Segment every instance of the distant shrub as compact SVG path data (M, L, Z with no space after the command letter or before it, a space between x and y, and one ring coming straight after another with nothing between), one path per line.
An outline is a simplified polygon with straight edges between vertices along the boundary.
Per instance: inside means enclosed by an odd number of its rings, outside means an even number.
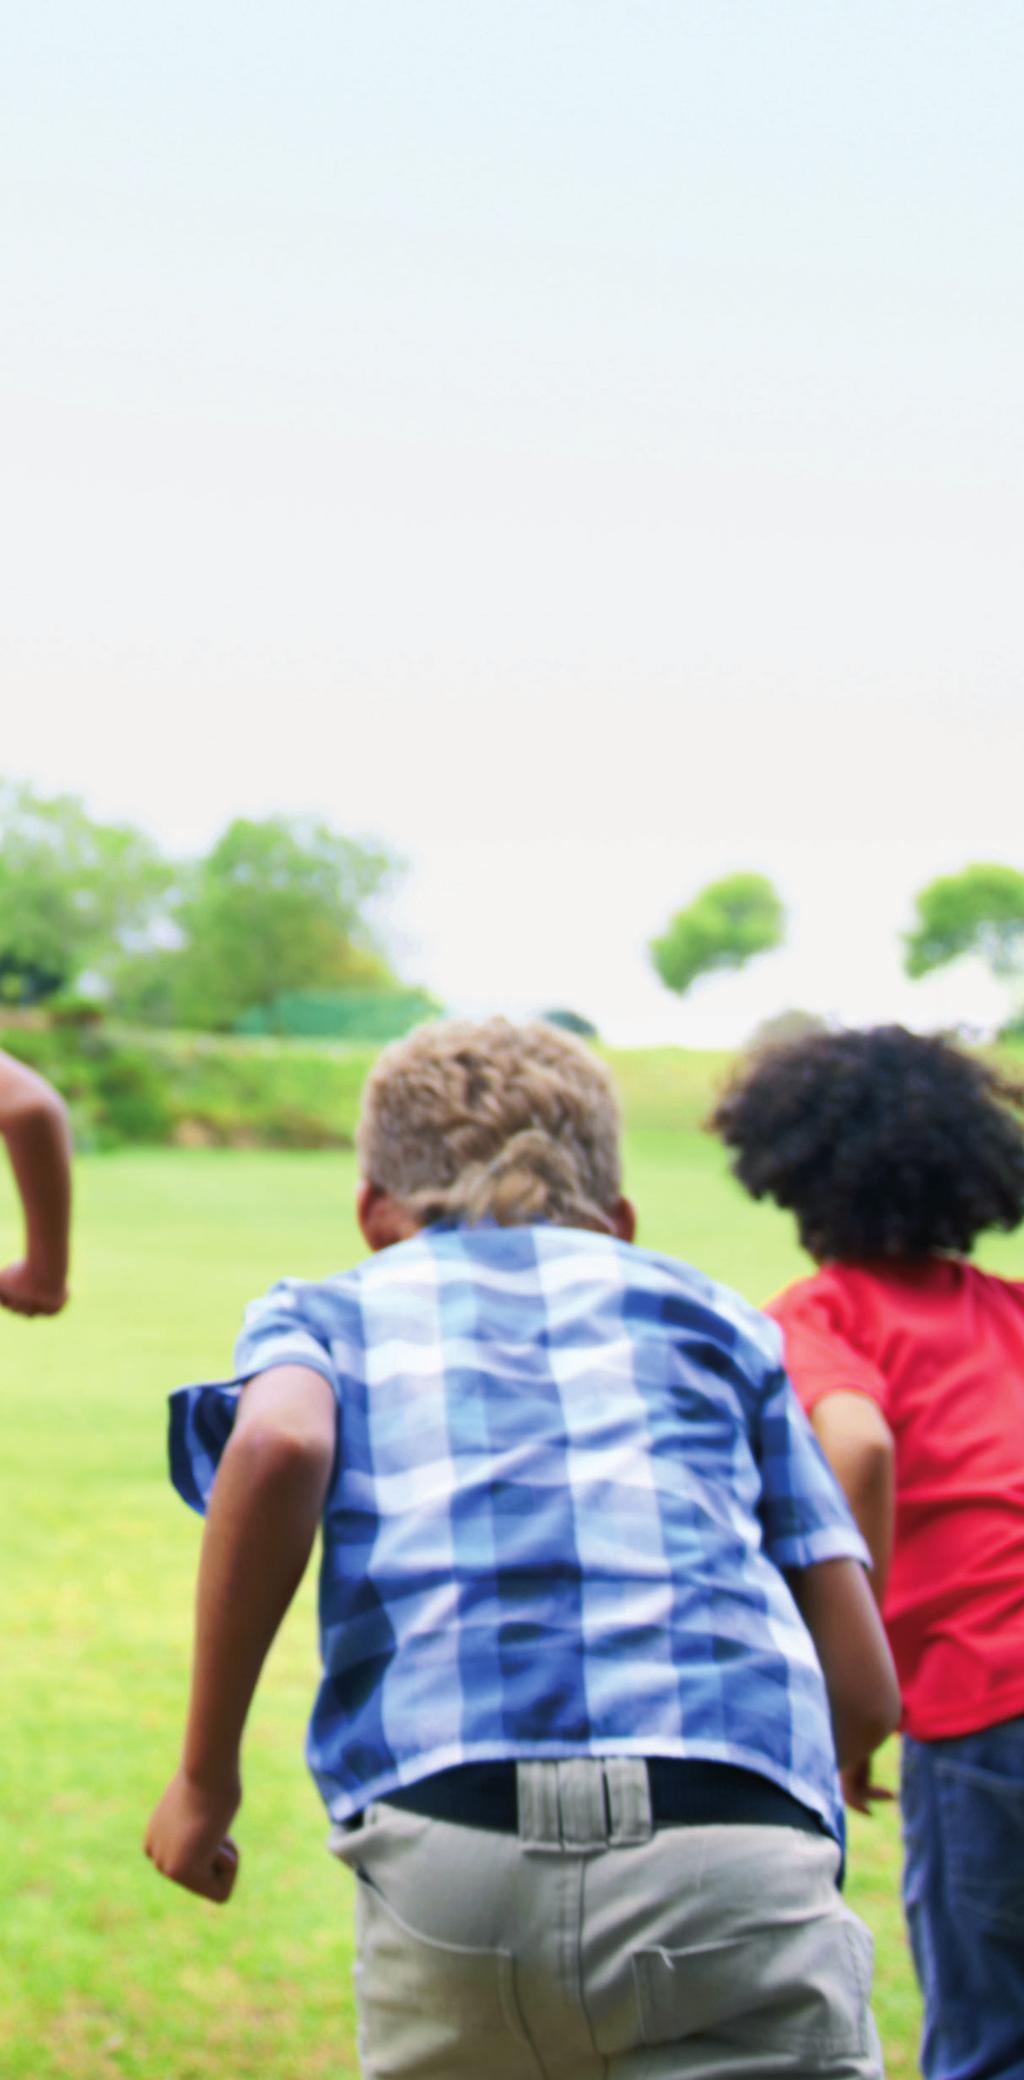
M73 992L62 993L50 997L46 1004L46 1016L50 1023L61 1027L94 1028L103 1023L105 1016L105 1006L93 998Z
M170 1093L158 1066L141 1047L128 1047L111 1043L102 1071L96 1082L96 1095L102 1107L104 1131L117 1142L163 1143L169 1138L173 1123L173 1110Z
M376 1049L277 1040L162 1034L145 1042L171 1093L175 1140L178 1144L296 1148L351 1148L361 1090Z
M544 1011L540 1014L542 1021L585 1039L595 1040L599 1038L598 1029L589 1019L570 1009L555 1008Z
M81 1148L108 1148L127 1142L163 1143L172 1136L173 1108L165 1077L143 1045L129 1045L108 1033L94 1017L66 1020L59 1015L34 1025L23 1023L0 1033L0 1047L42 1073L60 1092L67 1104L76 1143Z

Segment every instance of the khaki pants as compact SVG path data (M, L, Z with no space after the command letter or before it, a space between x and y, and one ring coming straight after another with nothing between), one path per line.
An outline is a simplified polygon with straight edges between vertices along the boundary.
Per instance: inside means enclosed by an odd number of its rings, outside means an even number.
M869 2005L872 1939L835 1890L838 1850L828 1838L769 1826L651 1827L646 1774L640 1762L519 1763L519 1836L430 1820L382 1802L367 1809L361 1824L335 1830L330 1846L358 1877L356 1976L360 2057L366 2080L635 2080L881 2080L882 2063Z

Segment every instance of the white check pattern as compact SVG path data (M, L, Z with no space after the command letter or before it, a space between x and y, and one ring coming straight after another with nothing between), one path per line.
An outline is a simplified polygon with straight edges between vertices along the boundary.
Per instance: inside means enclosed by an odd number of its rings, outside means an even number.
M171 1398L172 1478L191 1506L204 1510L245 1378L284 1362L321 1372L338 1399L338 1452L324 1514L320 1606L323 1676L309 1731L308 1761L336 1822L392 1789L458 1763L481 1759L631 1754L717 1759L760 1772L812 1808L841 1840L842 1813L823 1676L782 1572L866 1551L781 1367L778 1329L736 1296L677 1262L589 1232L546 1226L511 1228L438 1226L322 1284L284 1280L248 1309L231 1383L184 1388Z

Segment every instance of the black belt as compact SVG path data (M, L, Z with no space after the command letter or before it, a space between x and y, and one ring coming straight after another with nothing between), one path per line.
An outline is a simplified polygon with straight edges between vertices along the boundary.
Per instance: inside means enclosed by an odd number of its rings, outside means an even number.
M688 1826L734 1824L785 1826L818 1835L828 1832L819 1816L770 1780L746 1769L710 1761L651 1758L646 1762L654 1826ZM515 1762L463 1764L389 1793L384 1801L425 1816L504 1833L517 1833L518 1817Z

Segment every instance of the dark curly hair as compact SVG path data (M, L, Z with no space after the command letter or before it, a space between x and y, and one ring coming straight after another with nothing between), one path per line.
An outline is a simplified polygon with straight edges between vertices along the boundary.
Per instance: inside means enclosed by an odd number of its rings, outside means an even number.
M733 1171L754 1198L769 1197L795 1214L803 1247L818 1261L920 1260L941 1252L968 1253L980 1231L994 1227L1013 1229L1024 1216L1024 1125L1015 1113L1024 1109L1024 1088L941 1038L918 1036L897 1025L826 1033L760 1049L739 1066L707 1124L735 1153Z

